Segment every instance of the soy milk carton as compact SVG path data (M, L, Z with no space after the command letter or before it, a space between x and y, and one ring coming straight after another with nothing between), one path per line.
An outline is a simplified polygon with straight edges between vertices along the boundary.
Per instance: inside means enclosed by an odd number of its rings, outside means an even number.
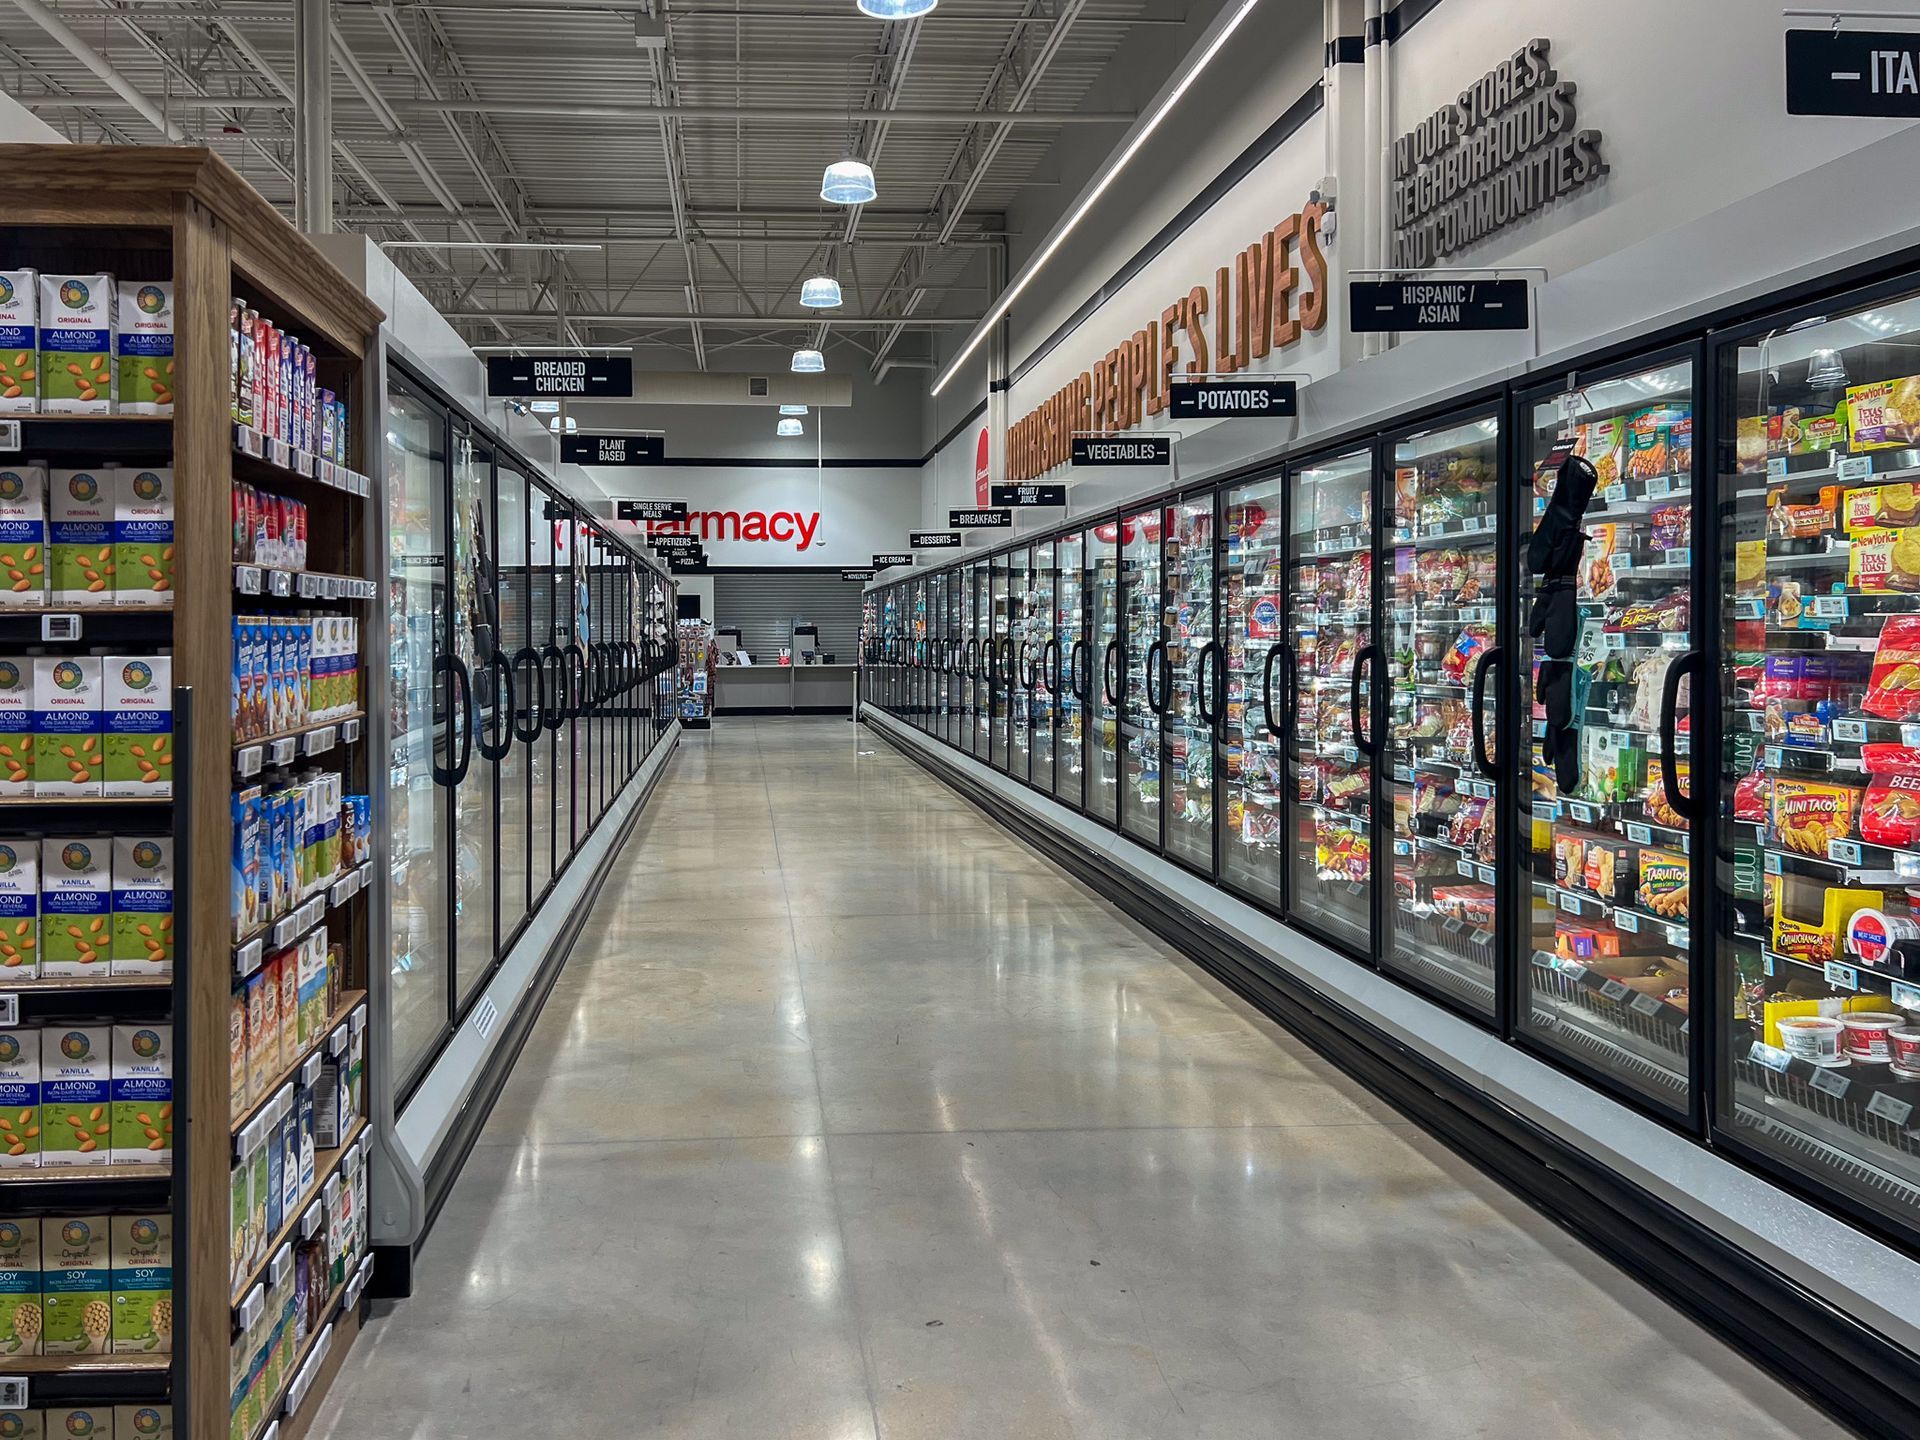
M39 796L101 795L103 770L101 701L102 665L100 657L72 656L39 656L34 659L34 795Z
M44 465L32 464L0 464L0 607L29 607L44 604L48 591L47 506L48 471Z
M173 1326L172 1279L172 1217L162 1211L113 1215L110 1244L112 1287L111 1351L116 1354L170 1354Z
M165 467L127 469L113 472L113 601L118 606L163 608L171 605L174 573L175 490L173 469Z
M116 297L119 412L125 414L169 415L173 413L174 383L174 283L120 281Z
M109 797L171 796L173 765L171 659L167 656L110 656L101 661L103 676L104 781L102 794Z
M0 271L0 414L34 413L39 402L38 274L31 270Z
M48 530L51 561L49 599L54 604L85 604L91 602L113 602L111 591L115 583L113 532L113 471L94 469L56 469L50 472L48 492Z
M40 1221L35 1218L11 1214L0 1218L0 1360L10 1357L37 1356L41 1351L43 1305Z
M43 1270L44 1320L42 1347L44 1354L109 1354L112 1328L110 1222L106 1215L89 1216L48 1216L41 1221L41 1258ZM54 1434L78 1437L111 1433L109 1429L76 1429L71 1422ZM95 1412L107 1428L111 1426L111 1410ZM50 1418L66 1412L50 1411Z
M113 276L103 274L39 276L40 384L44 414L107 414L113 412L115 376L113 369L116 298Z
M33 661L26 657L0 657L0 796L25 796L34 793L33 762L34 698L35 677Z
M40 1030L42 1091L41 1108L42 1167L107 1165L111 1159L110 1027L78 1022L51 1024Z
M114 1409L115 1440L172 1440L174 1435L171 1405L162 1403L144 1403L128 1405L116 1405Z
M39 847L31 840L0 839L0 984L40 978L39 867ZM0 1101L0 1120L4 1120L4 1101ZM0 1154L0 1167L6 1163Z

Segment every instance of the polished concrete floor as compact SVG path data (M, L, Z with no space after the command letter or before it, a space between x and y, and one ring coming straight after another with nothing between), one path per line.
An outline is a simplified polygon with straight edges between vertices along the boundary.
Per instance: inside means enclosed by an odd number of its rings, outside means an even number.
M868 734L841 720L736 720L686 742L625 853L422 1256L416 1296L374 1321L348 1360L316 1429L331 1440L638 1436L920 1440L1550 1437L1812 1437L1840 1434L1802 1402L1460 1161Z

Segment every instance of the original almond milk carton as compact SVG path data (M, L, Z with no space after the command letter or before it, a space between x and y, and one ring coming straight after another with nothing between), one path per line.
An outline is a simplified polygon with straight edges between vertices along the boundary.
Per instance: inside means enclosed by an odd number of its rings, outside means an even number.
M116 377L113 364L117 296L111 274L39 276L40 384L44 414L107 414L113 412Z
M47 503L50 562L49 600L56 604L114 603L112 591L116 581L113 538L114 472L103 469L57 469L50 471Z
M29 607L43 605L47 597L49 569L46 503L48 472L43 464L8 464L0 466L0 607Z
M173 771L171 658L166 655L145 656L109 656L102 659L103 687L102 723L104 759L103 794L108 797L171 796Z
M0 986L12 981L40 979L39 920L39 846L32 840L0 839ZM4 1121L4 1102L0 1100L0 1121ZM0 1155L0 1167L5 1165L4 1155Z
M37 1029L0 1029L0 1170L39 1168L41 1158L41 1100L42 1096L40 1038ZM6 1301L5 1257L0 1255L0 1358L8 1354L5 1307Z
M96 796L102 793L103 756L102 741L102 660L96 656L37 656L34 661L34 795L39 796Z
M174 394L174 283L120 281L116 292L118 406L122 414L172 415Z
M113 601L118 606L160 608L171 606L174 572L175 493L173 469L166 467L135 467L112 473L113 511L112 529L114 578Z
M25 796L34 793L33 760L34 698L35 677L33 660L26 657L0 657L0 796Z
M39 293L37 272L30 270L0 271L0 414L33 413L39 407L39 341L38 318Z

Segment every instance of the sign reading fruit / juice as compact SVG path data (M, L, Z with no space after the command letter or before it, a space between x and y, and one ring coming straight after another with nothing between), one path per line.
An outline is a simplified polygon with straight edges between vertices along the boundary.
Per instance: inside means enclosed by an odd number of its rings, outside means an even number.
M107 414L112 410L115 379L112 366L116 299L113 277L105 273L84 275L40 275L40 363L38 368L44 414Z

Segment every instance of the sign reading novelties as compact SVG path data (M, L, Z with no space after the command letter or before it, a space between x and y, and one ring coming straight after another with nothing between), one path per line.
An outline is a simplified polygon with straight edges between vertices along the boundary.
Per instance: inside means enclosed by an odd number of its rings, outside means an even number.
M1012 524L1011 510L982 508L978 509L953 509L949 511L949 525L957 529L980 528L1009 528Z
M1286 380L1250 380L1207 380L1174 382L1170 387L1168 413L1174 418L1289 418L1297 415L1297 382Z
M554 356L494 356L487 359L488 391L489 397L573 397L630 398L632 394L632 364L630 356L558 355Z
M651 499L617 499L615 503L615 519L636 522L684 522L688 515L688 504L683 500Z
M1790 114L1895 118L1920 118L1920 32L1848 31L1836 29L1788 30L1785 37L1787 108Z
M1349 326L1353 332L1382 331L1477 331L1526 329L1529 324L1528 282L1521 280L1403 280L1350 282Z
M898 566L911 567L915 561L911 552L888 552L873 554L871 562L874 569L883 569Z
M914 549L928 549L961 548L964 539L956 529L943 531L918 531L910 532L910 546Z
M991 487L990 493L993 505L1007 507L1060 507L1066 505L1066 487L1062 484L1026 484L1022 485L997 485Z
M1072 438L1071 461L1074 466L1169 466L1172 459L1172 439L1168 435L1132 437L1114 437L1082 436Z
M613 435L609 434L567 434L561 438L561 457L564 462L585 465L626 467L656 465L664 462L664 436L660 434Z
M873 569L868 567L860 567L858 568L843 568L840 573L843 581L865 582L872 580L877 572Z

